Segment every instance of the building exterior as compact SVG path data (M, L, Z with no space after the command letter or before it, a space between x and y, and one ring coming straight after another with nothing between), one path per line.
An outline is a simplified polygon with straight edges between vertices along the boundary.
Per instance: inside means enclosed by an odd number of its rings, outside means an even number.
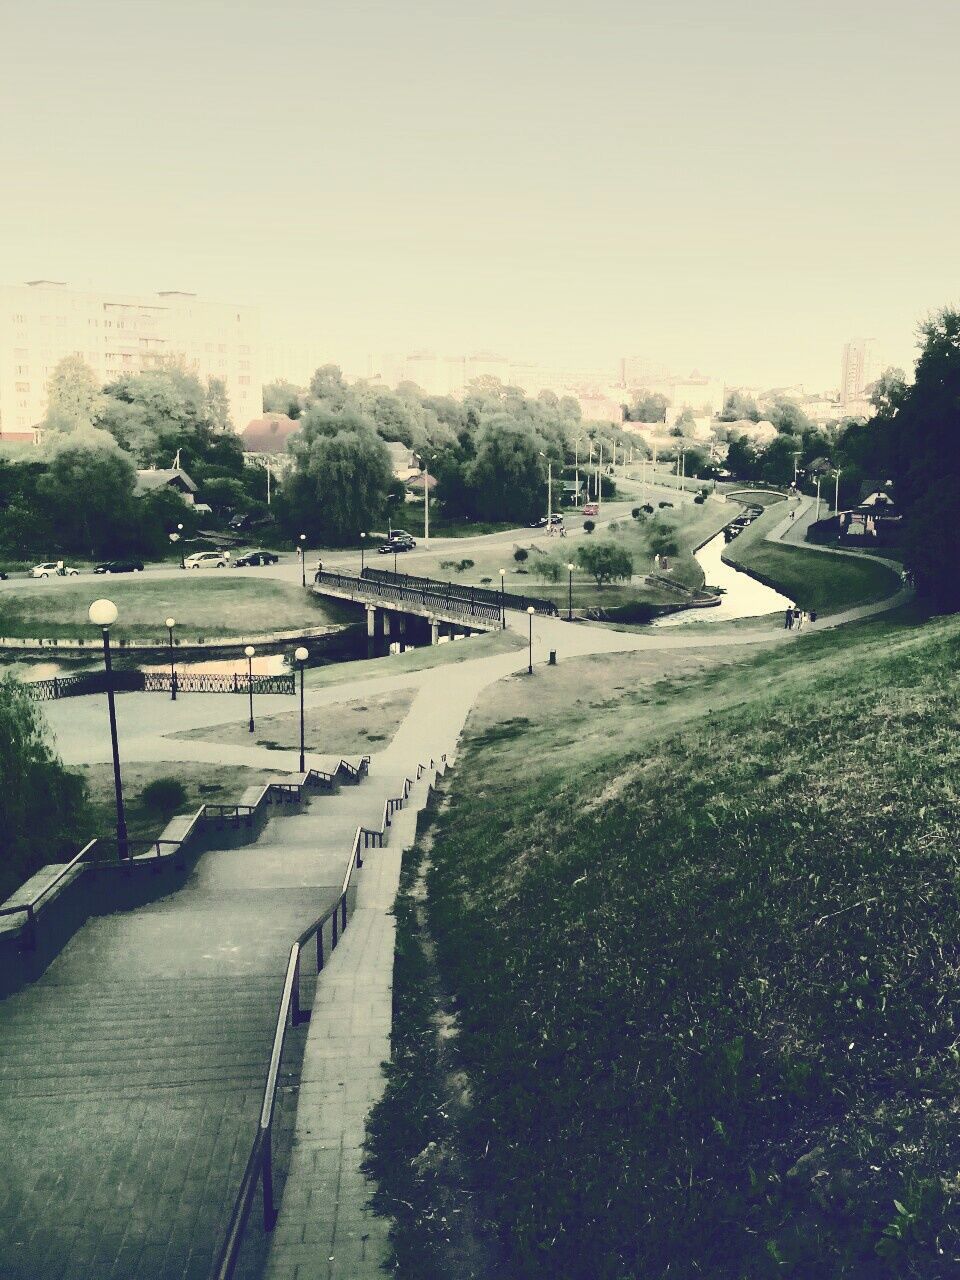
M170 468L166 469L139 469L136 474L136 493L140 495L167 489L177 493L185 505L194 506L197 486L186 472L179 468Z
M81 357L104 385L122 374L138 374L177 361L205 382L210 377L224 380L236 429L262 414L259 316L253 308L204 300L190 293L167 291L143 296L70 289L64 282L40 281L0 287L0 438L20 436L40 423L46 411L48 379L61 358L73 355Z
M871 338L851 340L844 345L842 355L840 389L839 395L841 407L846 413L854 403L861 405L869 399L865 393L867 386L878 378L881 370L876 340Z

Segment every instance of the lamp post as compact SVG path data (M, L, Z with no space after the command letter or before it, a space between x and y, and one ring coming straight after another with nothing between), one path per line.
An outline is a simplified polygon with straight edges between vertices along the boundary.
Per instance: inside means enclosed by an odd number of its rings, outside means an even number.
M397 558L398 553L395 545L393 549L394 570L393 571L396 578L398 573Z
M117 608L111 600L100 599L93 602L87 611L90 622L102 630L107 695L112 748L117 818L117 842L119 859L126 860L129 856L129 849L122 790L111 659L109 633L110 626L116 621L118 614Z
M816 482L816 500L815 523L819 522L820 514L820 500L821 478L818 474Z
M504 568L500 568L499 572L500 580L500 601L501 613L502 629L506 629L505 610L505 586L504 581L506 572Z
M168 535L170 541L175 545L180 542L180 568L185 569L184 556L184 552L182 536L183 524L179 522L176 529Z
M797 452L792 455L794 460L794 475L793 486L796 490L798 475L798 460L801 455L802 457L802 452Z
M255 729L253 703L252 664L252 659L255 653L255 649L251 644L245 647L244 651L248 664L248 683L249 705L249 732L253 733Z
M547 527L547 532L548 536L552 534L552 462L543 451L539 451L541 457L548 461L548 496Z
M528 642L528 674L533 675L532 650L532 623L535 610L533 606L528 606L528 625L529 629Z
M423 478L424 482L424 544L429 546L429 515L430 493L429 480L430 482L429 463L433 458L424 458Z
M364 568L364 558L366 533L361 531L360 536L361 573L361 577L363 576Z
M601 439L598 446L599 450L596 474L596 496L598 511L598 516L602 508L602 480L601 480L603 460L603 443Z
M302 579L302 586L306 588L305 555L305 548L306 534L302 532L299 538L299 549L301 561Z
M296 649L294 656L300 668L300 744L299 767L301 773L305 772L305 733L304 710L304 679L305 663L309 655L308 651L305 647L301 646Z
M582 437L578 436L575 440L575 508L579 508L580 504L579 499L579 445Z
M835 481L835 513L839 516L839 483L841 470L838 466L836 470Z
M168 630L171 679L171 700L176 700L177 692L174 650L173 629L176 624L174 617L168 617L165 621L165 625Z
M572 577L574 569L574 563L568 563L568 621L572 621Z

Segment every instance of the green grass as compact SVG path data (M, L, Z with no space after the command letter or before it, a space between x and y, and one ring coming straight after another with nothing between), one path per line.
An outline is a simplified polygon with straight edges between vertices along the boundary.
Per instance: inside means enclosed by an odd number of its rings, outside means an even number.
M782 520L785 509L775 504L726 547L724 559L784 593L804 609L826 614L878 601L893 594L900 586L898 578L893 571L873 561L845 556L835 556L797 546L767 542L764 536Z
M41 581L0 593L0 636L17 637L81 638L94 643L100 638L86 618L91 601L106 595L118 606L119 619L111 631L117 638L168 643L163 620L172 615L178 622L176 634L181 643L220 636L249 636L304 627L335 625L345 616L338 606L303 591L298 585L265 578L247 579L207 570L202 574L154 580L148 575L138 575L129 581L95 580Z
M337 663L322 667L306 669L306 687L320 688L365 681L383 677L395 676L482 657L486 657L523 647L527 643L524 639L508 631L496 631L434 646L410 649L403 653L374 659Z
M415 690L400 690L388 694L322 707L307 708L304 717L305 738L311 751L342 755L382 750L389 744L406 715L415 695ZM253 746L287 752L300 745L300 710L262 715L255 696L255 733L250 735L247 720L184 731L169 736L232 745Z
M157 779L172 777L181 782L187 793L187 802L178 810L185 813L194 812L204 803L233 803L238 801L246 786L264 784L275 772L233 765L221 774L209 764L165 761L154 763L125 763L122 768L126 821L130 840L150 840L158 837L166 823L165 819L143 805L139 800L143 788ZM116 828L115 796L112 764L83 765L77 770L85 780L88 790L88 828L81 834L81 844L96 836L112 838Z
M501 1226L505 1279L616 1280L663 1277L945 1280L960 1268L960 1142L954 1109L960 1078L956 1003L960 964L960 798L955 781L960 763L960 623L950 618L917 626L886 620L817 635L690 676L590 659L504 683L471 718L432 852L430 916L445 979L459 998L461 1055L469 1070L474 1104L460 1139L484 1190L481 1211ZM575 759L566 744L587 741Z

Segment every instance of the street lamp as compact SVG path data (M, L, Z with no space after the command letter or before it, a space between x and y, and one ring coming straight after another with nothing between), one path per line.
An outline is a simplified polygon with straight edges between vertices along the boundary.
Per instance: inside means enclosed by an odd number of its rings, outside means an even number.
M574 563L568 563L568 621L572 621L572 577L574 569Z
M504 581L506 572L504 568L500 568L499 572L500 580L500 595L502 628L506 630L505 609L505 588Z
M173 629L176 624L176 620L172 617L168 617L165 621L165 625L168 630L169 640L169 648L171 679L171 700L176 700L177 693L174 651Z
M178 523L176 530L168 535L170 541L174 544L180 543L180 568L185 569L182 532L184 527L182 523Z
M306 583L305 560L305 548L306 534L302 532L299 538L299 550L301 559L302 579L302 585L305 589Z
M245 647L244 652L248 662L248 681L249 703L249 732L253 734L255 727L254 722L253 699L252 670L252 659L255 653L255 649L251 644Z
M579 446L582 436L577 436L575 440L575 498L574 503L576 509L580 507L579 495Z
M835 482L835 513L839 517L839 484L841 471L841 467L836 469Z
M795 490L797 486L798 473L799 475L797 461L802 454L802 452L796 452L792 455L794 460L794 475L793 486Z
M92 624L101 628L103 639L105 674L112 747L117 817L117 842L119 859L126 860L129 856L128 838L125 818L120 767L109 635L109 628L117 620L118 610L114 603L106 599L98 599L92 603L88 610L88 618Z
M548 458L544 451L539 451L539 455L548 461L548 501L547 524L547 531L548 535L552 534L552 460Z
M296 649L294 656L300 668L300 745L299 768L301 773L305 772L305 735L304 712L304 679L305 663L309 655L308 651L305 647L301 646Z
M361 565L361 577L363 576L364 570L364 557L366 534L365 532L361 532L359 536L361 541L360 543Z
M528 606L528 625L529 629L528 644L528 674L533 675L532 650L532 623L535 610L534 606Z

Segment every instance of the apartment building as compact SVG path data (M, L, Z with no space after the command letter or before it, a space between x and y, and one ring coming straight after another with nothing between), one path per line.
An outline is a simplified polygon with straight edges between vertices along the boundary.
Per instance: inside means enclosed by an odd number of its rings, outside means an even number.
M867 387L880 376L880 361L876 340L871 338L852 340L844 344L842 354L840 390L840 405L843 410L853 412L869 402L865 392Z
M163 291L146 296L74 290L62 282L41 280L0 287L0 437L26 438L45 416L48 379L59 361L70 354L83 358L104 385L121 375L149 371L175 359L204 381L213 376L226 384L234 426L239 430L262 413L259 315L253 308L205 300L184 291Z

